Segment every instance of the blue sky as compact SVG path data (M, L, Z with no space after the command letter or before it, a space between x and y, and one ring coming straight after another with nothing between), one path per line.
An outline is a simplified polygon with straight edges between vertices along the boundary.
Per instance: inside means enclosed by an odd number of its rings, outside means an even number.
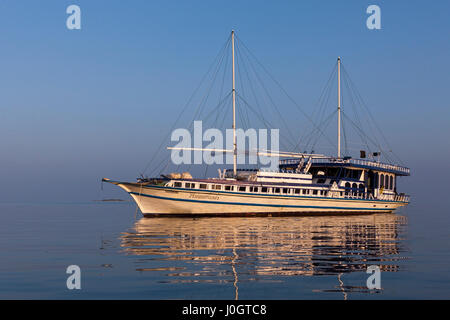
M441 168L443 173L438 182L444 187L449 179L448 169L450 122L449 88L450 80L450 6L448 1L225 1L68 1L56 0L40 1L0 0L0 146L2 153L0 164L0 201L68 201L91 200L99 197L99 181L103 176L120 179L134 179L147 163L202 76L233 29L297 102L310 113L333 67L337 56L341 56L345 66L396 152L413 172L405 191L417 194L422 183L437 183L429 174L430 168ZM82 30L66 29L66 7L71 4L80 5L82 14ZM366 7L371 4L380 5L382 30L367 30L366 25Z

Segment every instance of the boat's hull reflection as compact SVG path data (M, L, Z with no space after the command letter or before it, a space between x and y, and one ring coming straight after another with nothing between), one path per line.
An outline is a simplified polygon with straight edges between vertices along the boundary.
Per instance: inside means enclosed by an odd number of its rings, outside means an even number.
M168 282L232 282L236 286L238 281L270 281L280 276L291 276L336 275L357 271L365 271L369 265L379 265L382 271L395 272L399 270L398 260L403 258L403 232L406 218L395 214L381 214L366 216L320 217L212 218L189 219L185 218L164 218L142 219L137 222L132 230L121 235L121 245L127 254L140 256L136 259L137 271L164 271Z

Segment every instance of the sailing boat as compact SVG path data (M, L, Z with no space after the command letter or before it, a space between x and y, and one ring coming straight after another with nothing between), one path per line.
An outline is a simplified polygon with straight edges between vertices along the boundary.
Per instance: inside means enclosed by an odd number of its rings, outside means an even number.
M338 89L338 123L337 156L329 156L313 153L276 152L264 150L255 151L259 155L274 156L282 158L276 171L257 169L250 170L237 168L236 119L235 62L235 35L233 30L231 34L232 56L232 72L233 150L215 150L221 152L229 152L233 154L233 172L219 171L219 177L198 179L189 174L163 175L159 178L151 179L146 178L133 182L115 181L105 178L102 181L117 185L130 194L146 217L166 215L172 216L181 215L229 215L233 216L252 215L296 215L389 213L409 203L410 199L408 195L397 192L397 177L410 175L410 169L403 166L366 158L362 151L360 159L341 157L341 58L337 59ZM179 148L191 152L195 148Z

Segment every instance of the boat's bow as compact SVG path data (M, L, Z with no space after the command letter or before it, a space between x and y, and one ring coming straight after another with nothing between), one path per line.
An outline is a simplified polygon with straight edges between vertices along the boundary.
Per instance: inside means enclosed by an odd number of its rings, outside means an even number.
M143 185L145 185L149 183L145 183L127 182L117 181L106 178L102 178L102 182L105 182L113 184L118 186L125 190L125 191L129 193L134 192L138 189L141 189Z

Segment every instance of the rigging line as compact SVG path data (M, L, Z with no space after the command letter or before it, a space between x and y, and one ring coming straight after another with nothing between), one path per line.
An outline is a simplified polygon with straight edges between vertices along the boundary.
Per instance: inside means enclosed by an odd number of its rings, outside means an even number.
M320 121L317 128L313 128L313 130L303 137L308 140L305 145L306 150L308 150L311 142L311 147L314 149L320 137L323 136L327 141L333 149L337 147L335 145L327 135L325 135L325 130L320 131L317 129L323 127L324 129L328 126L329 122L334 114L336 110L333 107L333 112L328 117L324 119L326 107L330 98L332 89L332 82L330 82L326 93L326 96L322 102L322 106L320 107L323 111L322 110L323 115L320 117ZM315 135L317 130L320 133L318 137L314 140ZM335 72L334 72L331 77L333 80ZM322 124L326 124L325 126ZM337 68L334 69L337 70ZM337 62L336 65L337 67Z
M263 115L259 115L250 105L243 97L238 94L237 93L237 97L242 100L249 109L257 115L266 127L266 129L274 128L270 123L269 121L265 119Z
M344 71L347 75L351 84L354 88L354 89L362 104L367 111L375 126L386 144L387 147L389 148L391 153L395 156L400 163L400 164L404 165L402 160L392 151L392 148L389 143L372 114L370 110L367 106L357 88L349 76L345 68L344 67Z
M205 121L207 121L209 117L213 114L215 110L220 108L221 103L219 101L219 105L216 106L209 114L204 120ZM230 92L222 101L223 104L231 94ZM166 167L162 170L165 170L167 168L167 164ZM191 167L189 164L188 168L190 169ZM192 123L190 126L191 129L192 125ZM194 119L192 122L193 123Z
M288 142L292 143L292 146L295 146L295 142L296 140L285 120L280 112L278 107L273 100L262 80L256 70L256 69L251 61L249 59L249 63L256 77L264 91L270 102L274 108L279 118L282 122L286 129L287 130L289 139L292 139Z
M330 83L324 104L323 113L322 117L326 116L325 115L325 112L326 108L329 104L333 90L335 89L333 85L333 82L330 82ZM337 65L335 71L334 75L336 76L337 79ZM336 109L336 106L333 102L333 109Z
M288 132L288 137L287 141L293 145L291 146L294 146L296 140L285 120L282 115L278 107L275 103L265 85L263 80L261 78L250 58L248 54L244 51L242 51L245 56L247 57L248 63L250 66L255 76L259 83L259 84L264 91L268 99L274 108L278 116L281 121ZM243 47L247 49L248 52L248 49L243 42L239 40L238 42L243 45Z
M221 128L223 128L225 120L225 119L227 116L229 112L229 110L232 108L224 108L225 110L224 115L222 119L222 121L220 127Z
M237 76L237 83L239 87L240 85L240 91L243 96L245 96L245 92L243 87L243 83L241 75L240 70L238 55L236 55L236 59L235 60L236 64ZM238 117L239 122L240 120L240 124L241 128L246 128L248 123L247 124L246 120L243 115L242 111L240 107L237 98L236 100L236 108L239 116ZM236 123L237 127L240 125ZM237 51L237 45L236 47L236 53Z
M276 128L262 115L264 114L258 114L258 112L247 102L245 98L239 95L237 97L244 102L245 106L251 110L261 121L264 126L267 130L270 130ZM283 134L281 134L281 135L283 139L280 143L284 143L284 141L286 138L287 137Z
M320 123L325 115L325 111L326 107L328 104L329 98L331 94L332 84L333 79L334 79L337 72L337 65L338 63L336 62L333 68L325 87L323 89L321 96L317 102L315 106L319 105L318 111L317 114L317 119L312 118L314 119L315 123Z
M154 168L152 172L158 172L160 175L164 170L164 168L162 166L167 159L164 156L159 163ZM170 157L169 158L170 160Z
M198 91L201 87L208 74L209 74L211 70L216 63L216 61L230 41L231 37L231 34L211 64L208 68L206 73L202 77L200 82L192 94L189 98L187 102L184 106L181 113L180 113L165 137L162 141L151 159L144 168L144 169L141 174L142 175L146 172L149 166L151 165L158 154L162 146L170 135L174 129L181 117L187 109L187 108Z
M213 115L215 111L220 110L220 107L225 104L226 100L227 102L230 96L231 96L232 92L229 92L211 111L204 117L202 121L206 124L206 121Z
M242 128L245 130L246 129L248 130L250 128L250 124L249 119L247 119L246 120L245 115L246 110L248 114L248 112L246 108L245 109L242 103L241 103L239 99L237 99L236 102L237 105L240 109L240 118L241 116L243 120L243 124Z
M352 81L348 73L345 68L344 66L343 68L343 72L344 78L349 84L351 91L355 97L357 103L355 104L359 104L362 105L363 103L358 95L358 93L356 90L356 86L352 85ZM381 148L381 143L378 141L377 134L376 130L373 130L372 125L372 124L367 118L366 120L367 124L367 128L370 130L372 135L375 142L375 147L377 148ZM362 128L362 122L359 123L361 131L364 132L361 128ZM365 132L363 136L368 136ZM372 123L375 124L375 123L376 122Z
M324 130L320 132L316 137L315 135L315 139L311 146L311 149L309 150L313 150L316 146L316 145L320 138L324 135L323 133L328 126L331 122L331 120L337 112L337 110L334 110L323 122L323 126ZM332 143L331 142L331 147L332 145L333 149L337 147Z
M201 113L203 110L214 86L222 64L223 63L223 59L227 50L224 50L224 51L218 64L216 70L212 79L212 81L206 94L203 98L189 126L189 128L191 128L196 118L200 117Z
M237 52L240 58L241 64L244 70L247 79L256 104L257 105L259 105L259 101L257 95L253 86L253 81L251 81L249 71L246 65L247 65L246 60L244 59L240 49L238 45L237 47L238 48ZM268 130L272 127L273 127L269 122L269 127L266 120L261 109L262 108L256 108L257 112L253 110L250 111L254 112L261 121L265 128ZM239 94L239 98L243 100L246 106L251 108L251 104L247 101L247 98L242 95ZM248 111L246 107L245 111L248 115ZM283 143L284 146L284 140L282 143Z
M207 117L203 118L202 122L203 121L206 126L206 121L213 115L215 110L217 110L219 115L221 113L220 111L222 110L221 106L227 104L230 99L232 92L230 91L214 109L210 111L210 112ZM186 171L191 171L192 167L192 166L196 164L192 162L189 164L187 164L185 172ZM205 178L208 171L209 165L206 165L205 168L204 177L205 175ZM217 117L213 124L212 128L215 128L217 123ZM227 111L231 108L223 108ZM202 147L203 145L203 139L202 141ZM202 160L203 158L203 153L202 155ZM224 118L225 120L225 115ZM199 151L202 152L204 151Z
M242 62L242 66L244 70L246 76L252 93L255 101L255 105L257 106L260 105L257 95L253 86L253 81L250 80L250 75L245 61L242 57L242 55L240 50L237 50L239 57L240 55L240 59ZM264 120L264 117L260 108L257 108L260 114L260 117ZM267 124L263 120L263 124L266 128L267 130ZM245 99L247 98L243 97L244 100L247 100Z
M377 145L377 144L369 137L359 128L358 127L346 114L346 113L341 110L341 112L348 121L357 129L363 134L367 137L368 140L372 142L376 147ZM385 152L382 147L378 145L379 148L381 152Z
M243 56L242 52L239 46L237 46L238 50L237 50L241 63L242 68L243 66L244 73L248 81L250 88L250 90L254 98L256 105L260 105L255 89L253 85L253 81L251 81L250 76L249 68L247 67L247 63ZM267 130L271 130L269 129L275 127L267 121L260 107L255 109L251 110L259 119ZM248 102L246 97L240 94L239 98L243 100L246 108L243 110L248 114L247 108L252 108L250 103ZM282 135L283 139L281 141L281 146L287 150L291 148L285 147L287 139L283 133Z
M269 76L278 86L282 91L288 98L306 118L310 121L313 126L317 127L317 126L307 113L303 111L299 104L293 99L281 85L268 71L256 57L241 40L237 37L236 36L237 39L248 52Z
M372 132L373 138L375 143L375 147L381 150L382 148L383 150L381 143L379 142L377 138L376 131L373 130L370 122L368 121L367 120L368 126L368 127ZM388 155L388 153L383 152L382 155L387 161L388 162L390 163L394 162L392 160ZM348 77L348 73L347 72L346 77ZM364 131L360 128L360 129L363 133ZM365 136L369 136L365 133ZM347 79L351 80L350 78ZM375 125L375 122L374 123Z
M347 155L348 157L348 148L347 137L345 127L345 121L341 121L342 125L343 134L344 138L344 151ZM343 89L341 93L342 104L341 108L345 105L344 100L344 94Z
M352 94L351 95L352 97L355 96L356 100L359 100L357 96L357 93L353 90L355 90L354 86L353 88L350 83L351 79L345 69L342 70L344 71L343 73L345 81L348 82L348 85ZM370 122L371 121L366 120L368 124L368 128L371 132L372 135L374 139L377 144L376 146L381 145L378 140L377 137L376 131L374 131ZM362 122L363 121L359 121L359 123L358 123L361 128L363 127ZM366 146L370 149L367 143L366 141ZM357 108L355 108L356 114L357 112ZM357 104L358 103L355 103L355 107ZM359 102L360 104L362 103L360 102Z
M281 121L283 125L288 133L288 136L285 137L286 141L290 143L292 148L295 144L295 139L289 127L284 119L281 114L281 113L270 95L262 80L257 73L253 66L251 62L250 63L250 64L253 69L253 71L257 78L261 86L265 92L268 99L274 108L278 117Z
M218 123L219 119L218 119L221 113L222 110L223 112L223 108L219 108L216 110L218 110L215 121L214 122L213 126L214 128L218 128ZM227 96L226 97L226 101L222 104L225 105L229 101L232 94L232 92L231 90ZM205 165L204 176L206 179L210 165ZM230 108L225 108L228 109ZM225 75L225 72L224 73Z
M236 108L239 118L238 116L238 120L240 120L240 127L238 121L236 125L236 129L237 131L239 127L241 128L245 128L246 126L245 120L242 114L242 111L239 107L238 99L236 99Z
M332 72L327 82L327 84L324 88L324 96L321 103L319 107L320 111L317 116L316 123L319 123L318 127L319 129L320 128L322 123L325 116L326 107L328 104L331 95L332 87L332 79L334 79L334 77L337 71L337 62L336 62ZM318 128L313 128L311 132L306 135L304 135L304 140L309 134L309 138L307 141L305 145L305 146L307 150L309 145L312 141L313 135L314 135L317 129ZM331 146L335 147L334 143L328 137L322 133L325 138L327 139ZM314 144L314 146L317 142L317 140ZM300 140L299 143L301 142Z
M236 46L236 50L238 53L238 55L236 57L237 69L238 73L238 77L241 88L242 96L245 97L244 84L243 78L241 74L240 61L241 55L240 57L239 50L238 46ZM249 128L250 126L250 120L248 114L247 109L244 109L242 113L246 116L246 120L247 124L246 127Z
M205 179L207 177L207 173L210 166L211 165L206 165L205 168L204 175Z
M239 94L238 93L236 97L237 97L236 101L238 101L242 100L244 104L241 104L242 108L243 110L245 106L245 109L249 108L248 106L249 104L244 97ZM269 129L269 127L266 123L265 121L266 121L263 116L259 114L254 110L253 111L261 121L263 125L266 129Z
M205 121L206 122L209 118L210 117L215 113L213 112L220 108L221 105L228 101L228 100L231 95L231 91L227 96L226 95L220 103L214 108L210 112L207 116L203 121ZM192 164L188 164L190 165L187 165L187 171L188 171L192 168ZM162 170L163 172L167 167L168 165L166 165ZM162 163L163 163L164 159L163 160L158 167L159 168ZM161 173L161 169L160 172Z
M363 127L359 115L353 96L352 91L348 82L348 80L346 76L345 77L345 73L343 79L344 79L344 83L349 93L350 101L351 99L352 108L355 114L356 122L361 128ZM357 132L360 138L362 143L366 146L368 151L371 152L370 146L364 136Z
M242 96L238 95L237 96L238 98L242 100L247 107L258 117L260 117L260 119L263 123L266 129L269 130L272 128L274 128L275 127L271 125L270 122L265 119L263 115L259 115L251 106ZM286 138L284 134L282 135L283 141L282 139L281 143L284 143L285 138ZM280 134L281 136L281 133Z
M165 166L161 171L160 174L163 172L169 167L170 163L170 159L167 159L167 162Z
M226 52L227 52L225 64L222 78L222 82L219 96L219 100L220 102L223 92L224 85L225 81L225 78L227 73L229 58L230 54L229 53L228 47L227 46ZM217 121L219 116L219 111L216 118L216 122Z

